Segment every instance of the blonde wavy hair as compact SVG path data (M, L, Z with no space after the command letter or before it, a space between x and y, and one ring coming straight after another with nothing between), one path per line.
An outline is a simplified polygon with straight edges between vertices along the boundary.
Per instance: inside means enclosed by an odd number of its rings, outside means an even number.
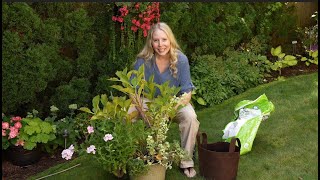
M154 24L150 29L148 33L145 45L141 52L137 55L138 58L142 58L146 61L150 61L154 54L154 50L152 46L152 36L155 31L159 29L160 30L164 31L168 37L168 39L170 42L171 46L169 51L170 65L170 70L174 78L175 77L176 78L177 77L177 73L178 71L176 66L178 61L178 53L181 52L182 52L180 47L177 42L175 37L171 29L167 24L163 22L159 22L159 23Z

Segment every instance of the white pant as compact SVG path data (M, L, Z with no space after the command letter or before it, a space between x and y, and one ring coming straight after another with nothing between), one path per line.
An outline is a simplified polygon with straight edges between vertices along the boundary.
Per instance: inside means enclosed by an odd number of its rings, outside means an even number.
M190 157L192 157L196 141L196 137L199 127L199 121L197 120L197 116L194 110L194 109L190 103L188 103L188 104L179 110L175 118L179 124L180 135L181 139L181 145L187 152ZM185 161L181 161L180 166L182 168L194 167L194 163L192 159L191 160ZM134 111L136 111L136 109L134 106L130 106L128 113L130 113ZM147 109L147 106L145 102L149 102L150 101L144 98L143 103L144 101L144 109Z

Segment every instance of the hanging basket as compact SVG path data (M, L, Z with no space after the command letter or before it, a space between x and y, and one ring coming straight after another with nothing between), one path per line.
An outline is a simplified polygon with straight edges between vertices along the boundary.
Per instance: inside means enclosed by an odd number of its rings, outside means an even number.
M232 138L231 142L219 142L207 144L207 137L206 133L202 133L202 144L200 141L200 133L198 133L197 136L199 163L200 175L208 179L221 180L232 180L236 179L240 154L240 150L241 146L239 138ZM238 148L235 144L237 140Z
M165 178L166 168L163 166L159 164L153 164L149 166L149 169L146 174L138 175L139 176L130 177L131 180L165 180Z
M39 161L41 157L41 150L37 147L31 150L27 150L25 149L21 146L12 146L8 148L6 152L6 156L8 160L9 161L13 164L19 166L25 166L33 164Z

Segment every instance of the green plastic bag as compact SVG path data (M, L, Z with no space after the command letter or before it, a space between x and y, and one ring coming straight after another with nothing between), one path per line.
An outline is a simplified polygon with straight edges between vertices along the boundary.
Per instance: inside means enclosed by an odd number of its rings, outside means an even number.
M267 119L272 111L274 111L274 106L272 102L270 102L265 94L263 94L253 101L247 100L242 101L237 104L234 111L236 119L227 124L224 129L222 139L225 139L226 142L230 142L232 137L236 137L240 139L241 145L240 155L248 153L252 148L253 142L257 133L259 127L262 120Z

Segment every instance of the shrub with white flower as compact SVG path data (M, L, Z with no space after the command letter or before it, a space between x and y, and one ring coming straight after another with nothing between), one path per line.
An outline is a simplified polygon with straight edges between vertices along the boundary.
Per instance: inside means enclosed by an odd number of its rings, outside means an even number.
M61 154L63 156L61 157L67 160L70 160L71 159L74 152L74 146L73 145L69 145L71 146L67 149L63 150Z
M81 147L78 153L92 156L99 162L104 169L118 177L121 177L127 173L127 169L128 163L133 157L138 148L139 144L146 139L145 126L142 121L132 124L132 122L127 120L128 117L127 112L130 104L130 100L128 100L124 97L114 97L113 102L107 102L106 95L99 95L93 98L93 112L87 108L83 107L79 109L88 113L92 116L90 120L91 125L87 127L87 136L85 142L79 146ZM123 104L118 104L119 101L128 102ZM103 109L98 108L102 103Z
M113 139L113 136L110 134L106 134L103 139L104 139L105 143L106 142Z
M88 133L89 134L90 134L94 132L94 130L93 126L89 126L87 127Z
M94 145L90 145L87 149L87 153L91 153L94 154L96 153L95 149L96 151L96 147Z

